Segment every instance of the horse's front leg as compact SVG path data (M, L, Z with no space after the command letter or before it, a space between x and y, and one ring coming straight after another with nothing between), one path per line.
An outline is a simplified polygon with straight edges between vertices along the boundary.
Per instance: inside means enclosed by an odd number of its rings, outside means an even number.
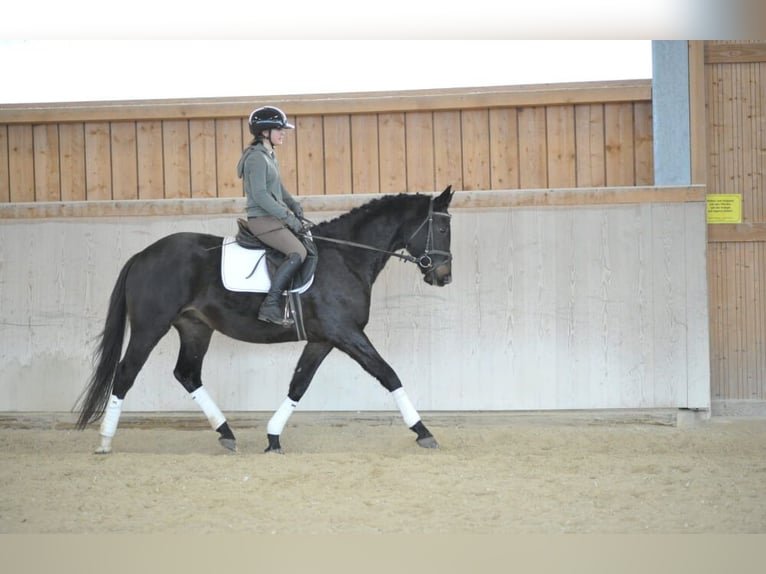
M438 448L439 444L423 423L420 416L405 391L397 374L380 355L363 332L357 332L345 342L335 344L338 348L342 350L355 360L369 373L377 379L391 394L407 426L417 434L416 444L424 448Z
M319 366L332 349L333 345L329 343L309 342L305 347L295 369L290 385L287 398L283 402L268 422L267 429L268 446L264 452L283 453L280 441L280 436L289 418L294 411L298 403L308 388Z

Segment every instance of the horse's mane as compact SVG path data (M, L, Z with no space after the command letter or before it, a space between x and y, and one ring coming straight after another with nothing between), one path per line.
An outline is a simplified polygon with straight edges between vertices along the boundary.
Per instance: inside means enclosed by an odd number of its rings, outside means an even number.
M401 214L404 206L422 201L429 198L423 194L415 193L400 193L396 195L386 195L373 199L342 214L330 220L318 223L314 229L319 233L332 233L344 229L352 229L360 219L364 219L384 213L388 212Z

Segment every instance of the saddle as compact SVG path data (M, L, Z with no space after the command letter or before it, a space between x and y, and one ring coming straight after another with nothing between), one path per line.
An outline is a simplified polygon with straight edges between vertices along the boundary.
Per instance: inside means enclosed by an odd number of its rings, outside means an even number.
M264 250L266 259L268 272L270 278L279 265L287 258L284 254L260 241L251 231L245 219L237 218L238 231L235 237L236 243L243 248L254 250ZM318 253L316 246L309 233L299 238L307 251L307 256L301 267L292 279L292 287L305 285L312 279L318 262Z

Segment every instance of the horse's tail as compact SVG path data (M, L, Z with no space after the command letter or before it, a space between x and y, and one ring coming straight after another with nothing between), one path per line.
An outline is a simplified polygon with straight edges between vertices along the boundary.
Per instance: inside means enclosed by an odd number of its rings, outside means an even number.
M121 355L127 320L126 289L126 280L135 255L123 266L112 292L109 303L104 329L100 335L100 341L94 353L94 361L97 365L86 388L77 400L73 410L80 413L75 427L80 431L89 424L98 420L104 414L113 386L113 380Z

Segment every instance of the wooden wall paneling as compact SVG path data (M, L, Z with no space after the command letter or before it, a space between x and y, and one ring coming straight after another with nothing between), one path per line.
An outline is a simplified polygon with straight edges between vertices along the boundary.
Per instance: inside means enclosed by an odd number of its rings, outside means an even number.
M441 179L455 180L456 187L471 189L539 188L548 186L547 163L546 123L535 116L551 106L550 115L558 108L576 106L577 170L595 163L579 149L583 132L595 135L596 131L582 132L582 110L592 102L636 102L649 107L650 85L647 81L517 88L486 88L480 92L460 90L438 90L392 98L390 94L368 95L363 99L302 97L290 99L290 108L310 132L319 127L321 134L290 132L279 155L283 182L298 195L307 180L312 182L303 192L317 193L309 188L321 181L323 194L339 156L325 156L324 123L347 115L352 118L350 132L351 178L350 193L395 193L409 189L442 189ZM58 125L61 146L64 126L95 125L110 121L118 131L124 123L136 122L136 138L139 198L178 197L209 197L213 190L207 182L212 170L197 164L209 154L198 141L196 127L215 122L215 196L236 197L242 194L242 184L233 171L243 148L251 139L245 118L254 103L249 99L241 102L163 101L120 106L99 104L86 105L0 108L0 116L12 125ZM455 115L461 115L460 145L466 148L457 150L432 135L433 156L430 160L419 142L406 147L406 114L413 118L435 113L434 129L444 128L450 138ZM84 157L93 198L104 197L106 172L95 173L90 160L94 152L92 136L88 137L90 156ZM187 140L189 158L184 160L173 138L183 132L169 127L189 122ZM318 148L308 151L290 147L301 141L322 143L321 172L314 168ZM122 175L111 174L111 198L131 197L129 190L121 187ZM122 155L111 150L112 170L124 174L130 167L120 163ZM61 197L77 198L76 187L67 188L62 172ZM462 132L472 130L473 120L489 129L469 138ZM635 161L643 181L651 180L641 164L640 144ZM170 132L157 136L151 132L164 122ZM588 186L588 178L577 173L577 186ZM365 129L373 129L376 135L364 135ZM559 178L560 171L551 171L551 178ZM569 143L548 140L552 146ZM519 130L527 130L522 139L518 137ZM456 178L458 160L460 164L460 178ZM59 153L63 171L64 151ZM412 143L419 137L410 132ZM357 143L357 137L370 138ZM460 158L452 160L458 150ZM310 117L318 124L312 127ZM522 154L527 165L522 166Z
M61 201L60 176L59 147L58 126L54 124L41 124L33 127L34 165L35 177L35 201Z
M745 286L747 359L746 364L745 382L748 398L758 398L760 385L759 376L761 358L758 353L762 349L763 333L760 323L760 318L763 298L763 294L760 290L759 272L757 268L760 243L748 243L744 245L745 267L743 271Z
M548 166L548 186L554 188L564 188L577 187L576 169L575 129L574 106L548 106L546 110L547 168Z
M732 83L733 65L722 65L721 78L722 99L721 104L722 135L720 152L721 156L720 193L741 193L741 189L737 167L735 148L737 144L738 127L735 123L734 102L735 95L732 89ZM742 213L743 221L750 221L750 206L743 197Z
M232 132L233 133L238 131L241 135L240 146L242 150L251 144L254 138L249 128L248 118L244 118L242 119L237 119L229 120Z
M634 186L654 185L653 156L654 152L653 147L652 107L650 103L638 102L634 104L634 133L635 173Z
M751 212L753 221L766 221L766 210L764 206L766 191L763 172L766 153L763 134L766 129L766 119L763 115L762 107L766 101L766 88L762 86L763 80L760 76L760 64L750 63L740 65L743 69L743 75L741 88L742 94L742 105L740 111L740 121L742 125L742 138L743 186L751 201Z
M457 111L436 111L433 115L435 186L437 192L452 184L454 191L465 189L463 181L463 148L464 144L461 126L461 113Z
M728 397L738 399L742 397L739 391L740 383L740 373L742 310L742 303L738 277L739 255L741 244L733 242L729 247L725 263L726 275L726 293L727 303L725 319L726 331L726 343L728 368L726 374L729 390Z
M138 198L138 166L136 132L136 122L112 122L111 127L112 170L113 198L117 200Z
M167 120L162 122L165 187L165 198L184 198L191 197L191 176L189 130L189 122L185 120Z
M378 126L379 132L380 174L380 191L385 194L400 193L406 191L407 181L407 169L405 149L405 118L404 113L380 113Z
M433 113L429 112L409 112L405 114L405 122L407 177L406 192L429 192L435 190L435 179Z
M0 125L0 203L10 203L10 184L8 159L9 155L8 150L8 127L5 125Z
M606 185L606 156L604 118L604 109L603 104L584 104L575 106L576 158L577 187L597 187Z
M282 182L288 190L291 195L297 196L299 191L298 184L297 149L297 139L295 131L287 131L285 138L281 148L277 150L277 155Z
M520 188L544 188L548 187L547 176L547 152L545 107L528 107L518 109L519 155Z
M720 183L722 168L721 138L722 126L721 114L722 100L722 83L720 75L721 70L720 66L712 66L706 65L706 97L708 112L707 116L706 137L708 149L707 162L707 190L709 194L722 193Z
M752 222L754 219L752 195L745 185L746 169L744 161L744 152L742 142L747 128L742 122L742 112L744 105L742 93L742 66L734 65L728 65L728 84L729 98L727 99L725 112L729 119L729 123L726 127L728 136L726 140L728 155L727 165L729 172L727 179L731 184L733 192L742 194L743 212L743 222Z
M751 172L752 186L755 191L756 199L755 209L757 214L758 221L766 221L766 62L750 65L751 72L749 100L751 104L751 113L750 120L752 139L750 151L752 155Z
M630 186L635 185L634 147L633 142L634 132L633 105L629 103L609 103L604 106L605 122L606 168L606 186Z
M723 379L721 368L723 364L721 346L722 331L721 327L722 301L723 296L721 286L722 275L721 270L721 252L724 247L724 243L709 243L707 251L709 308L710 364L711 388L711 400L719 400L723 398L721 383Z
M516 189L520 188L519 173L519 144L517 114L516 108L502 108L489 110L490 169L491 176L490 189Z
M735 244L735 261L733 278L733 288L735 292L736 326L736 344L735 351L737 358L737 366L734 380L736 381L736 398L746 397L747 355L747 315L750 311L747 302L747 283L745 279L746 256L745 254L747 244Z
M8 130L8 161L10 192L10 202L33 202L35 190L34 184L33 141L33 134L31 125L9 125Z
M350 194L352 190L352 172L351 133L350 116L344 114L324 117L324 144L325 194L332 195Z
M766 399L766 386L764 364L766 360L766 322L763 318L766 314L766 294L763 290L766 286L763 281L764 243L747 243L748 257L747 267L749 292L747 297L749 306L746 315L748 320L749 338L748 350L749 354L749 362L747 382L747 399Z
M723 353L724 368L723 373L723 393L726 398L740 398L736 392L737 382L737 364L738 360L737 341L739 332L738 325L739 319L737 315L739 307L737 302L736 277L736 243L726 244L722 263L723 275L723 291L724 301L721 319L722 319L723 337L721 342Z
M515 86L482 87L354 93L270 96L266 98L245 97L164 99L160 100L91 102L69 103L63 106L59 103L10 105L0 108L0 124L102 121L149 121L167 119L246 118L255 106L272 104L277 98L291 119L298 115L389 113L417 110L482 109L507 106L522 107L603 102L650 101L652 90L651 79L625 80Z
M368 194L369 193L380 193L380 173L378 139L378 119L377 114L353 114L351 118L351 148L352 170L352 193Z
M491 189L489 111L481 108L476 110L466 110L461 113L462 148L463 162L463 189L470 190Z
M728 310L727 270L726 263L731 244L723 243L708 243L708 276L710 308L711 374L711 399L722 399L728 396L727 386L730 379L728 371L729 363L729 351L727 347L728 340L727 335L729 325L727 324Z
M762 204L761 211L764 220L766 220L766 62L762 62L757 67L757 74L756 76L757 84L754 88L754 100L758 103L755 107L754 114L756 125L753 132L756 134L755 147L756 160L754 173L757 178L756 184L761 192L760 196Z
M238 177L236 167L244 149L252 139L247 123L239 119L215 119L215 154L216 192L218 197L241 197L243 193L243 181Z
M753 266L755 277L755 295L757 303L757 308L755 329L756 337L756 345L754 352L757 362L757 368L755 372L756 394L755 398L766 399L766 243L760 242L754 245L756 257Z
M139 121L137 125L137 144L139 161L138 170L139 199L163 199L165 185L162 125L160 121Z
M727 287L730 299L729 314L727 318L729 322L729 329L727 334L729 347L730 368L729 372L731 397L738 399L742 398L741 386L742 376L742 362L744 347L744 337L743 294L741 288L741 280L739 276L741 272L741 252L742 244L736 243L731 245L730 256L727 262Z
M706 132L707 128L706 111L706 85L704 55L704 42L699 40L688 41L689 57L690 134L691 146L691 184L705 184L707 180L707 149ZM637 103L637 111L641 105Z
M212 198L217 196L217 173L216 150L215 120L211 119L189 120L190 167L191 189L191 197Z
M325 152L323 129L323 119L321 115L313 115L309 116L299 116L296 120L296 128L295 133L296 147L297 183L296 193L300 195L322 195L326 194L324 174Z
M86 196L85 151L84 123L61 123L59 127L59 146L61 178L61 201L84 201Z
M110 133L110 124L106 122L90 122L85 124L86 175L86 195L88 200L106 200L113 199L112 194L111 138Z
M750 72L753 64L742 64L738 66L740 77L736 87L737 96L739 100L736 110L736 120L741 127L738 142L737 154L739 158L739 169L742 181L741 185L743 196L743 201L749 205L750 210L750 221L761 221L759 210L761 200L758 191L753 185L753 152L752 148L754 141L752 130L753 124L751 120L753 112L752 100L749 85L752 80Z

